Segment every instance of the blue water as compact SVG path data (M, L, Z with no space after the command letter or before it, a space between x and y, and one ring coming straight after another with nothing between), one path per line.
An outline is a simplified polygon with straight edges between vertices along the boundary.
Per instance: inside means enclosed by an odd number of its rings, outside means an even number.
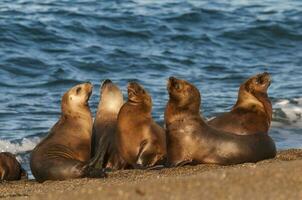
M274 117L270 134L274 139L279 149L302 147L302 8L302 1L298 0L277 1L273 0L257 1L239 0L219 1L225 3L215 3L211 1L195 1L165 0L157 1L145 0L121 1L71 0L4 0L0 5L0 151L10 151L17 154L28 170L29 152L54 124L60 115L60 100L63 93L73 85L89 80L94 84L94 91L90 101L91 110L95 113L99 97L99 87L102 80L109 78L115 82L125 91L128 80L138 80L153 96L153 117L162 124L164 108L168 98L165 85L168 77L172 75L193 82L202 92L202 113L209 118L218 113L229 110L236 100L238 87L246 78L259 72L267 71L272 74L273 82L269 90L274 109Z

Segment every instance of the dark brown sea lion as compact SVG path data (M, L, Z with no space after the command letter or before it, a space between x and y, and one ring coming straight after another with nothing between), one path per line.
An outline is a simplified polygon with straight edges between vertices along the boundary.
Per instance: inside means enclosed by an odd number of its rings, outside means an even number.
M60 119L52 128L46 138L45 138L36 146L31 155L30 164L32 172L38 182L42 182L48 180L62 180L74 178L89 177L103 177L104 175L101 170L94 170L89 166L89 162L91 151L91 138L93 121L89 106L88 101L92 92L92 85L89 83L85 83L76 86L67 91L63 96L61 105L62 113Z
M209 121L208 124L212 126L217 129L229 132L240 135L247 135L259 133L267 134L270 127L271 122L272 118L272 105L268 96L267 91L271 83L271 79L269 74L267 72L253 76L245 81L240 87L237 101L231 111L223 114Z
M152 110L152 102L151 97L144 88L137 83L133 82L128 84L128 100L122 107L118 116L118 133L117 142L120 156L133 168L150 168L156 165L164 164L166 153L166 142L164 129L157 124L152 118L151 112Z
M22 178L26 178L27 176L27 175L25 171L21 166L17 159L16 160L16 156L11 153L7 152L4 152L0 153L0 181L4 181L2 180L8 181L19 180Z
M108 79L103 82L101 89L100 100L93 127L92 150L92 156L98 151L103 155L99 155L99 161L95 161L103 168L119 169L123 168L125 163L118 154L116 145L117 117L120 109L124 103L122 91L113 83Z
M170 166L177 166L185 164L189 164L208 163L224 165L235 164L247 162L255 162L269 158L273 158L276 154L276 150L274 142L267 134L239 135L218 130L211 127L204 121L200 114L200 105L201 97L198 89L187 81L177 79L170 76L167 88L169 93L169 100L165 112L165 119L167 138L167 152L168 162Z

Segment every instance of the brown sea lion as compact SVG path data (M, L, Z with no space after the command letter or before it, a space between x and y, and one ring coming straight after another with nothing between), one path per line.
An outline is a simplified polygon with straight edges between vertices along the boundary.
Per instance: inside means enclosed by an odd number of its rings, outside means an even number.
M119 169L123 168L125 163L120 157L117 152L116 142L117 120L118 113L124 102L123 97L122 91L111 81L107 79L103 83L101 87L100 101L98 107L93 127L92 148L92 156L98 151L103 155L99 155L98 165L99 165L103 168Z
M145 89L137 83L132 82L128 84L128 100L122 107L118 116L118 129L117 142L120 156L132 167L135 168L150 168L156 165L164 164L166 153L166 147L165 130L156 123L152 118L151 112L152 110L152 102L151 97Z
M235 164L247 162L255 162L269 158L273 158L276 154L276 150L274 142L267 134L239 135L218 130L211 127L204 121L200 113L201 96L197 88L193 85L186 81L170 77L168 82L167 89L169 93L169 100L165 112L165 119L167 138L167 152L168 162L170 166L177 166L185 164L191 164L208 163L224 165Z
M16 156L11 153L7 152L4 152L0 153L0 181L8 181L19 180L22 178L26 178L27 176L26 172L25 171L21 166L21 165L16 158Z
M237 101L230 112L225 113L209 121L208 124L212 126L217 129L222 130L236 134L241 135L247 135L259 133L267 134L270 127L271 122L272 118L272 105L268 96L267 91L271 83L271 79L269 74L266 72L254 76L245 81L240 87Z
M92 87L91 83L85 83L76 86L67 91L63 96L61 105L62 113L60 119L52 128L46 138L43 139L35 148L31 153L30 164L31 169L34 176L38 182L43 182L47 180L62 180L74 178L89 177L103 177L104 175L103 171L99 170L95 170L89 166L89 162L91 151L91 138L93 121L89 106L88 101L92 92Z

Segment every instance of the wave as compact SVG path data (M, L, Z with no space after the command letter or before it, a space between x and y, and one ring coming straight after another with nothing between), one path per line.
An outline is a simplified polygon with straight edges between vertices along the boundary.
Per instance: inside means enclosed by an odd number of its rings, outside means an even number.
M33 149L39 142L42 139L38 137L34 137L32 138L23 138L20 142L16 142L5 140L0 140L0 152L10 152L14 154L22 154L27 153Z
M293 41L300 42L302 39L302 34L294 29L295 25L290 26L286 24L287 22L277 24L273 22L267 22L263 25L259 22L255 22L255 24L249 25L243 27L224 31L220 36L221 38L245 42L251 47L254 45L263 47L268 48L275 48L277 45L280 49L284 46L294 47L296 45L291 43L288 41Z
M274 110L273 117L274 121L273 121L272 125L276 127L285 125L287 126L299 128L299 127L302 128L302 97L298 98L290 99L282 99L277 101L274 105Z

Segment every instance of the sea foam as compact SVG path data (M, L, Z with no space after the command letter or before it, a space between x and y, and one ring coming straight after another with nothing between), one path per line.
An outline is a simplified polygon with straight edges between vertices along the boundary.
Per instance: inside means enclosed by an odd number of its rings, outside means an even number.
M281 99L276 102L273 106L274 110L274 117L273 126L280 126L286 124L287 126L298 127L302 127L302 98L295 98L290 100L288 99Z
M5 140L0 140L0 152L9 152L15 154L26 153L30 151L37 145L40 140L40 138L39 137L36 137L32 138L25 138L20 141L21 142L16 142Z

